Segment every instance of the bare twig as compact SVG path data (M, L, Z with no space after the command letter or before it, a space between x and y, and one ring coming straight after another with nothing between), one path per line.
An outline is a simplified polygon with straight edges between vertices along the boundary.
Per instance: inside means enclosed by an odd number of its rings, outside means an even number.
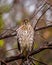
M52 6L52 4L49 3L48 0L44 0L48 5Z
M36 23L34 29L34 31L38 23L41 18L47 11L48 9L49 11L50 7L48 7L39 18Z
M4 65L2 64L7 65L8 65L4 60L0 59L1 65Z
M0 40L3 39L16 36L16 33L14 34L4 36L0 36Z
M39 10L35 13L35 10L29 19L30 20L32 20L37 14L46 4L46 1Z
M4 52L6 52L10 51L15 50L17 49L18 52L18 49L19 48L14 48L6 51Z
M31 56L40 52L46 49L52 49L52 45L49 44L49 45L44 46L38 49L32 51L29 55Z
M4 30L4 32L0 34L0 36L1 36L8 32L8 31L12 31L12 33L16 32L16 30L10 29L3 29L1 28L0 30ZM11 33L10 32L10 34L11 34Z
M24 55L20 54L16 56L7 57L5 60L6 63L10 63L9 62L21 59L24 59L26 57Z
M35 63L29 56L30 62L32 62L33 65L35 65Z
M47 26L35 29L35 31L38 31L43 30L48 28L52 28L52 25L48 25L50 26Z
M34 58L32 57L30 57L32 61L33 59L34 63L36 61L42 64L47 65L47 64Z

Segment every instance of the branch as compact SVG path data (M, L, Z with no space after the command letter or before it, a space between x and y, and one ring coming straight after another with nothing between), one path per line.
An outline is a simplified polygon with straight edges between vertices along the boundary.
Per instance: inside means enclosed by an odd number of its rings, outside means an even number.
M12 34L4 36L0 36L0 40L3 39L16 36L18 34L14 33L16 34Z
M49 5L52 6L52 4L47 0L44 1Z
M47 65L47 64L34 58L35 57L30 57L30 59L34 61L31 62L36 61L42 64Z
M0 59L0 64L3 65L7 65L7 64L4 60Z
M48 28L52 28L52 25L48 25L50 26L47 26L35 29L35 31L43 30Z
M30 52L29 56L31 56L40 52L47 49L52 49L52 44L48 44L48 45L42 47L38 49L34 50L31 52Z
M16 34L12 34L4 36L0 36L0 40L3 39L16 36L18 34L14 33ZM48 25L50 26L42 27L34 30L36 31L43 30L48 28L52 28L52 25Z
M30 20L32 20L37 14L47 3L45 2L37 12L35 14L35 10L29 19Z
M42 47L38 49L36 49L30 52L29 56L35 55L36 54L44 50L48 49L52 49L52 44L48 44L47 46ZM20 55L9 57L8 57L4 60L6 63L10 63L9 62L17 60L27 58L22 54L18 54Z
M34 31L38 23L41 18L47 11L48 10L52 7L51 6L47 8L42 14L37 21L35 25L34 29Z
M26 57L24 55L20 54L16 56L7 57L5 60L6 63L10 63L9 62L21 59L24 59Z

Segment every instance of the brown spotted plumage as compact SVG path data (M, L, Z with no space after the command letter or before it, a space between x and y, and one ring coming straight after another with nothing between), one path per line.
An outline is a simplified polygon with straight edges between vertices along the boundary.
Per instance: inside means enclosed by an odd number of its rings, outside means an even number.
M31 22L25 22L24 24L19 27L16 31L17 31L17 35L18 39L21 49L21 51L24 51L26 50L29 51L27 50L31 51L33 42L34 34L34 30L30 23Z

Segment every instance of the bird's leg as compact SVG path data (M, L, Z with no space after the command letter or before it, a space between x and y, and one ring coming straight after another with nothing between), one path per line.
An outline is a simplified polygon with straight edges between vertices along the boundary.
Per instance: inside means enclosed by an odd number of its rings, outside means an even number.
M18 37L17 40L17 46L20 53L21 51L21 49Z
M35 39L33 39L33 41L31 51L32 51L34 47L34 43Z
M34 46L34 40L32 46L31 52L33 50Z

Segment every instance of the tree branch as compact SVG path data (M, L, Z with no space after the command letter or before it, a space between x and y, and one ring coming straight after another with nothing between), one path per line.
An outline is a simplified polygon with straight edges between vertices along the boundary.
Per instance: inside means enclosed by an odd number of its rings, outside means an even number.
M44 50L48 49L52 49L52 44L48 44L48 45L42 47L38 49L36 49L30 52L29 56L32 56ZM9 62L21 59L24 59L26 57L22 54L18 54L20 55L9 57L8 57L4 60L6 63L10 63Z
M37 21L35 25L34 29L34 31L38 23L41 18L47 11L48 10L52 7L51 6L47 8L42 14Z
M16 36L16 32L15 34L12 34L4 36L0 36L0 40L3 39Z
M43 30L48 28L52 28L52 25L48 25L50 26L47 26L35 29L35 31Z
M16 36L18 34L14 33L16 34L5 35L7 36L1 36L0 34L0 40L3 39ZM34 30L36 31L43 30L48 28L52 28L52 25L48 25L50 26L42 27Z
M48 0L44 0L48 5L52 6L52 4L49 3Z
M35 57L30 57L30 59L33 59L31 60L36 61L42 64L47 65L47 64L34 58Z
M7 57L5 60L6 63L10 63L9 62L21 59L24 59L26 57L24 55L20 54L16 56Z
M29 19L30 20L32 20L37 14L47 3L45 2L39 10L35 13L35 10Z
M32 51L29 55L30 56L31 56L40 52L46 49L52 49L52 44L48 44L48 45L42 47L38 49Z

